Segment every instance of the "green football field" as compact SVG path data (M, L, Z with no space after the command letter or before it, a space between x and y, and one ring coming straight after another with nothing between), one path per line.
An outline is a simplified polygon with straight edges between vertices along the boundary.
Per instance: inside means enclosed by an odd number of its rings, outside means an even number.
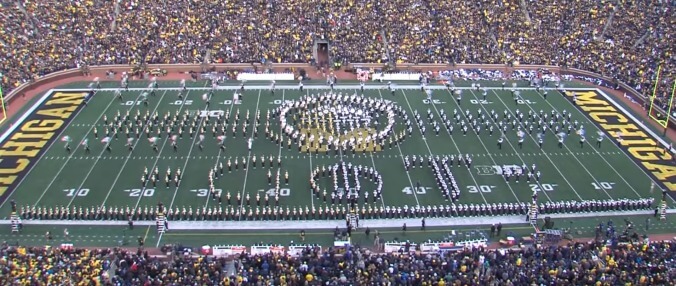
M550 201L661 198L661 182L652 190L653 178L605 133L601 147L596 146L599 127L567 98L552 89L546 100L536 90L524 88L518 101L514 100L509 90L489 89L486 102L482 100L481 91L464 90L459 105L449 90L440 87L433 91L433 101L428 101L418 87L397 88L394 97L382 86L369 85L362 95L370 98L391 100L407 113L412 122L415 111L421 115L427 130L423 137L420 126L413 123L413 134L394 147L383 146L382 150L355 154L351 152L311 154L298 150L298 145L277 144L265 137L266 114L285 101L297 100L302 96L328 92L328 87L308 85L302 93L296 85L279 84L273 96L267 87L268 83L247 83L241 104L232 104L233 86L215 92L208 108L202 97L208 90L204 81L189 87L183 100L178 98L178 82L162 81L156 95L148 97L147 107L140 98L148 83L140 83L124 92L121 102L114 95L114 84L105 85L81 108L76 107L88 89L71 86L52 91L25 119L22 126L6 136L33 138L42 131L44 140L23 149L31 159L24 173L16 177L3 196L2 217L9 216L8 201L14 200L18 206L137 208L155 206L160 202L169 208L237 207L237 193L243 202L248 194L254 209L256 196L274 195L275 191L275 174L280 171L279 202L281 207L318 208L332 203L312 195L309 174L317 167L328 167L343 161L377 170L383 179L382 198L368 204L375 206L420 206L449 204L437 186L433 171L426 165L405 171L403 156L471 155L472 167L452 165L451 170L460 189L460 203L530 202L533 191L540 191L540 202ZM176 140L177 150L172 149L170 138L162 131L155 152L143 130L140 138L132 143L133 151L128 150L124 132L112 137L109 152L102 142L105 116L110 121L119 113L123 116L128 112L133 116L139 114L189 113L195 115L229 114L231 125L236 113L241 114L235 137L230 124L225 133L225 152L219 147L208 125L202 149L198 146L199 136L190 137L187 131ZM468 121L466 110L475 117L478 111L489 115L492 109L502 118L506 113L513 117L517 112L572 113L571 121L578 121L585 129L587 141L581 147L578 134L573 133L565 138L562 149L558 146L556 131L546 130L542 149L538 145L537 131L526 132L520 148L516 129L508 128L502 148L497 145L500 132L492 119L487 119L496 129L492 135L485 129L478 135L470 130L464 136L453 117L456 109L462 120ZM542 173L541 180L528 182L522 175L520 182L506 182L496 166L533 166ZM438 136L426 119L428 112L438 119L443 110L455 125L453 133L442 125ZM225 173L214 180L214 189L224 197L220 204L209 196L208 170L224 164ZM249 152L247 144L255 126L249 124L246 137L242 135L241 126L247 115L253 124L256 112L260 112L261 122ZM168 168L173 175L179 168L183 175L179 186L171 183L167 188L163 177ZM146 167L150 172L159 169L157 186L140 181ZM44 120L26 128L33 115L61 118L52 122ZM337 85L337 92L361 94L354 85ZM333 180L320 177L317 183L321 189L333 190ZM361 178L362 189L372 191L375 187L372 181ZM279 120L271 118L270 131L280 132ZM403 131L402 118L395 118L395 131ZM70 139L70 154L66 148L65 135ZM258 158L257 168L251 166L254 155ZM82 143L88 141L90 152L86 152ZM268 171L273 174L272 184L268 184ZM270 168L269 157L274 157L274 167ZM229 206L226 200L227 193L233 198ZM260 157L265 157L266 165L261 167ZM227 161L233 164L232 171L228 171ZM283 181L288 171L289 183ZM246 170L242 166L243 160L248 163ZM154 128L151 137L157 136Z

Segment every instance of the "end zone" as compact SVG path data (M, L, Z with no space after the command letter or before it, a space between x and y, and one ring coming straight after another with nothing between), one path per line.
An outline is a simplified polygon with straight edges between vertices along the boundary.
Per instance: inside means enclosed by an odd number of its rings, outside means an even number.
M59 137L72 118L80 111L87 92L81 92L50 90L34 104L5 132L0 137L0 207L22 181L30 171L33 165L39 161L46 150L45 146L53 144L55 138Z
M667 149L669 144L639 120L610 96L598 89L590 89L586 91L574 91L577 100L576 108L580 109L602 130L643 170L664 190L674 199L676 199L676 168L673 155ZM572 98L574 92L564 92L567 97Z

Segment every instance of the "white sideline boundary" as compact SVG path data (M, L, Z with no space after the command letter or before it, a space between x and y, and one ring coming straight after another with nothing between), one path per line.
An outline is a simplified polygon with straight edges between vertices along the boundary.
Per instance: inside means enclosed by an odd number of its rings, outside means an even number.
M357 84L350 84L346 85L335 85L333 89L341 91L346 90L351 91L358 90L362 87ZM421 85L403 84L396 84L395 82L394 86L396 90L419 90ZM313 85L303 85L304 90L330 90L330 86L326 85L315 84ZM269 90L270 86L268 85L245 85L245 90ZM365 90L371 90L386 89L388 85L384 84L372 84L363 86ZM277 90L299 90L298 85L278 85L274 88ZM241 86L239 85L233 85L229 86L218 86L215 90L240 90ZM75 88L71 89L53 89L56 91L88 91L91 89L85 88ZM155 90L162 91L164 90L173 91L183 90L179 87L160 87ZM565 90L576 91L580 91L599 90L595 88L565 88ZM433 90L446 90L447 87L440 85L428 85L427 87ZM210 87L191 87L186 90L201 90L208 91L213 89ZM134 88L130 87L128 91L139 91L150 90L146 87L138 87ZM514 90L533 90L536 88L530 87L518 87ZM102 88L97 91L114 91L120 88ZM502 87L486 87L487 90L502 90ZM470 87L454 87L458 90L468 90L473 89ZM510 90L513 88L509 87L504 90Z
M8 123L12 124L9 129L4 132L0 137L0 144L4 142L7 138L11 134L26 120L26 118L34 113L35 109L44 103L54 92L59 91L68 91L66 90L50 89L49 91L45 92L45 94L36 102L14 122L8 121ZM89 89L81 89L84 91Z
M240 221L168 221L170 231L175 230L271 230L276 229L280 230L321 229L333 229L337 226L341 228L345 227L345 220L339 219L337 220L318 220ZM505 224L528 224L524 215L506 215L504 216L464 217L436 218L425 218L426 227L449 227L449 231L456 226L482 226L500 223ZM550 217L554 219L563 219L605 217L628 217L640 215L653 216L653 210L640 210L638 211L621 211L553 214L541 215L540 221L544 221L544 217ZM24 226L37 225L70 226L114 226L127 227L127 220L111 221L101 220L95 221L60 220L23 220ZM368 227L372 229L383 228L399 228L405 223L412 228L420 226L422 217L397 219L360 219L360 228ZM135 226L153 226L157 223L151 219L147 221L134 221ZM0 225L10 225L10 220L0 220ZM676 209L668 209L667 214L676 214Z

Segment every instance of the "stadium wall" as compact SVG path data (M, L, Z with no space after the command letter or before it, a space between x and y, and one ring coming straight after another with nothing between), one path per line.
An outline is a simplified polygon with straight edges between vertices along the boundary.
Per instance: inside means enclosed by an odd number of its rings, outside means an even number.
M532 65L511 66L494 64L481 65L477 64L458 64L454 65L444 64L397 64L397 71L401 72L422 70L427 71L435 71L457 69L470 69L501 70L507 73L514 69L533 70L542 68L550 70L556 73L595 78L599 79L608 84L619 84L619 90L643 105L649 102L649 98L638 92L627 84L599 74L583 70L556 66ZM81 69L75 68L56 72L40 77L33 81L23 84L6 95L6 102L11 103L18 95L31 90L37 90L42 86L56 81L83 75ZM197 64L158 64L147 66L151 69L156 68L163 69L170 73L202 72L205 66ZM106 72L111 71L119 73L131 71L131 67L126 65L89 66L90 73L106 81ZM228 69L251 69L262 70L269 67L256 63L242 63L238 64L210 64L207 69L223 70ZM279 72L292 68L299 69L313 70L315 68L309 64L287 63L272 64L272 71ZM346 69L351 70L355 67L376 69L383 68L385 64L369 63L353 63L346 65ZM671 117L671 129L676 129L676 118ZM660 112L665 113L661 108L657 107Z

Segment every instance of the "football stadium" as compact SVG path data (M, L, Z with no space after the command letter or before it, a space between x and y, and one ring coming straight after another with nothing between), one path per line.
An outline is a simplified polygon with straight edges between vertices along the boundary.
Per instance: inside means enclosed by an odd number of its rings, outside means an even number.
M674 98L676 87L674 52L674 2L586 1L381 2L219 1L94 1L3 3L0 40L2 116L0 126L0 232L4 285L546 285L669 285L674 279L676 180Z

